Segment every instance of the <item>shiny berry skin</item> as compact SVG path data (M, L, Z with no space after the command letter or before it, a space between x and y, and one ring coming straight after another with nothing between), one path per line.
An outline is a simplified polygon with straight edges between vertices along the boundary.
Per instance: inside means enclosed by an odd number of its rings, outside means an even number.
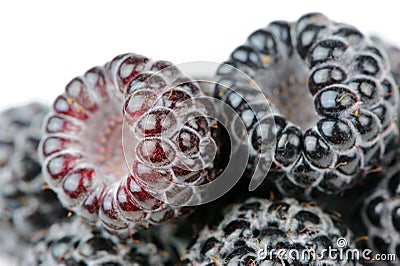
M243 135L236 136L238 143L250 144L250 157L248 169L251 171L260 160L258 148L262 139L257 130L261 121L268 120L280 121L273 126L276 140L271 146L275 150L269 175L282 193L288 196L310 196L314 190L329 194L335 194L353 186L356 181L362 179L368 171L375 168L377 164L388 164L393 160L395 147L400 140L396 122L399 111L399 92L395 89L398 85L399 79L391 69L396 63L390 60L385 51L379 44L352 26L334 21L319 13L311 13L303 16L293 23L282 21L272 22L266 27L256 31L249 36L246 43L233 51L230 57L225 63L237 68L247 74L252 79L250 83L235 75L224 65L218 69L217 74L221 82L231 85L229 90L217 85L214 91L214 96L230 105L242 117L243 113L250 112L259 104L254 96L259 87L269 103L273 114L255 112L253 121L243 120L249 134L249 141L243 141ZM232 104L239 102L231 99L242 98L241 104ZM287 183L295 189L287 189Z
M201 200L196 193L195 185L205 183L214 178L212 159L207 157L209 148L215 145L211 132L213 124L206 116L208 110L195 99L203 94L196 83L191 81L169 62L163 61L154 61L138 54L124 54L117 57L102 67L95 67L87 71L83 76L73 79L66 87L65 92L56 99L44 127L45 135L41 142L40 150L44 175L51 188L56 191L63 205L72 210L93 223L99 220L108 231L123 234L132 233L149 225L161 223L188 212L188 208L178 206Z

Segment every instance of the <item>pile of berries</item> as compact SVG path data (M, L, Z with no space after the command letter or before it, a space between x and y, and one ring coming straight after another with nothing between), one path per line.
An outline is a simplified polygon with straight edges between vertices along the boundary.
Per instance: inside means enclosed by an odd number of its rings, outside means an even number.
M374 262L380 254L394 254L385 262L395 264L393 258L400 259L400 183L399 122L400 49L377 37L365 35L353 26L333 21L318 12L301 16L296 22L275 21L249 35L245 43L234 50L207 83L186 75L183 70L167 61L157 61L138 54L123 54L69 82L50 108L36 103L5 110L0 115L0 227L3 233L2 252L14 257L20 265L357 265ZM369 257L352 256L358 250L372 249ZM244 165L229 162L246 153ZM330 249L338 250L343 256L331 256ZM222 196L211 202L215 192Z

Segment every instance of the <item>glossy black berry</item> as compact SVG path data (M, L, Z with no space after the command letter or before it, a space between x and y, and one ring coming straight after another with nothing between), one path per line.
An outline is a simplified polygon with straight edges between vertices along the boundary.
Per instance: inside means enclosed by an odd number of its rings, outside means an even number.
M325 118L320 120L317 124L318 131L327 142L334 147L339 150L348 150L354 146L356 137L353 131L350 127L346 122L339 119L329 118Z
M333 153L330 147L322 138L318 133L312 130L308 130L304 135L303 146L303 150L306 157L313 165L319 168L328 168L332 164L333 160Z
M340 84L345 80L347 76L344 69L340 65L330 64L324 64L320 66L313 68L310 74L308 82L308 86L311 94L315 94L325 87L334 84Z
M322 116L336 118L348 113L349 113L357 108L356 103L360 102L357 96L353 91L349 89L344 86L332 85L321 90L315 97L315 107L318 114Z
M276 152L275 156L276 160L284 166L288 166L296 161L299 156L301 151L302 139L302 135L300 129L292 126L292 127L289 126L280 134L276 144Z
M389 71L391 66L399 65L389 58L382 46L366 36L353 26L332 21L321 13L310 13L303 16L293 23L281 21L272 22L266 27L251 34L246 43L235 50L226 63L248 74L248 79L234 75L234 71L226 65L222 65L217 72L217 76L225 86L216 85L214 95L232 107L243 120L249 137L248 141L243 140L244 132L239 132L242 137L240 145L251 145L249 169L258 162L257 157L261 155L260 146L269 144L275 148L269 172L280 191L286 196L295 191L309 195L314 188L329 194L339 192L354 185L363 175L378 164L389 164L394 158L399 140L399 134L396 124L399 106L399 93L396 89L400 78L396 81L394 74L400 71ZM272 114L259 107L261 97L257 97L258 87L265 96L271 109ZM275 141L267 138L274 134L261 134L263 126L265 132L275 131ZM395 58L400 58L400 54L395 49L387 48ZM275 121L275 126L259 123L263 121ZM274 178L283 174L284 178Z

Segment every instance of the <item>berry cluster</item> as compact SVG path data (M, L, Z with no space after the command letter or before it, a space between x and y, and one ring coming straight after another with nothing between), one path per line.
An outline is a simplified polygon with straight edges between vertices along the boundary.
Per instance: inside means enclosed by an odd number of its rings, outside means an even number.
M93 68L68 83L63 93L57 97L50 109L40 104L30 104L0 112L0 229L2 233L1 249L17 257L20 265L316 265L359 265L366 258L349 257L360 244L354 233L368 235L365 245L378 253L400 255L400 155L398 151L399 127L395 122L399 113L400 49L376 37L366 36L353 26L332 21L320 13L310 13L293 22L276 21L250 35L245 44L234 50L226 63L220 65L210 87L192 80L181 69L166 61L155 61L137 54L119 55L103 66ZM245 158L245 177L267 175L272 182L266 182L256 191L242 190L259 183L244 177L227 193L213 202L209 202L210 195L220 188L213 185L229 186L243 167L229 164L243 152L243 147L249 150L249 161ZM381 169L388 172L375 189L376 171ZM329 249L334 249L347 256L330 256ZM220 178L223 171L228 173L229 182ZM304 198L315 197L315 201L302 202ZM236 112L232 119L228 113L229 109ZM353 222L350 215L358 216Z
M214 92L215 96L229 104L237 111L247 127L249 139L240 142L252 147L252 156L250 166L259 162L253 159L260 153L261 129L267 132L274 120L272 132L276 138L274 155L271 168L276 184L285 195L291 195L299 191L309 193L315 188L326 193L336 193L353 185L362 172L367 172L375 167L377 163L383 164L390 159L387 155L392 147L398 142L398 130L395 122L398 113L399 99L397 84L393 77L386 53L373 41L351 26L331 21L323 15L318 13L304 15L295 23L280 21L272 22L265 28L256 31L249 36L246 43L232 52L227 64L219 69L220 83L230 85L229 89L218 84ZM258 85L271 105L273 113L266 114L257 110L259 97L253 98ZM247 74L253 79L251 83L238 80L233 74L229 66L233 66Z

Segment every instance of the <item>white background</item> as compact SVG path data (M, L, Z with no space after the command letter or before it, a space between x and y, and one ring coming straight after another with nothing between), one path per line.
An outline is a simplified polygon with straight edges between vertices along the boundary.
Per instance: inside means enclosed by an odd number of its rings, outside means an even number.
M100 1L37 1L2 1L0 5L0 109L31 100L41 100L49 103L62 92L66 83L74 77L80 75L93 66L101 65L120 53L133 52L157 59L169 60L175 63L182 63L196 60L220 62L226 59L234 48L244 42L250 33L276 19L295 20L306 12L317 11L324 13L334 20L349 23L358 27L361 31L377 33L400 45L399 12L394 1L336 1L285 1L281 0L245 1L238 3L231 1Z
M0 109L32 100L39 100L50 103L56 96L62 92L66 83L74 77L80 75L93 66L101 65L120 53L133 52L154 58L180 63L198 60L220 62L226 59L234 48L242 43L251 32L277 19L294 20L300 17L303 13L317 11L324 13L334 20L356 25L362 32L377 33L400 45L399 10L394 1L325 1L285 1L281 0L259 1L243 1L236 3L232 1L128 1L42 1L35 1L1 1L0 6Z

